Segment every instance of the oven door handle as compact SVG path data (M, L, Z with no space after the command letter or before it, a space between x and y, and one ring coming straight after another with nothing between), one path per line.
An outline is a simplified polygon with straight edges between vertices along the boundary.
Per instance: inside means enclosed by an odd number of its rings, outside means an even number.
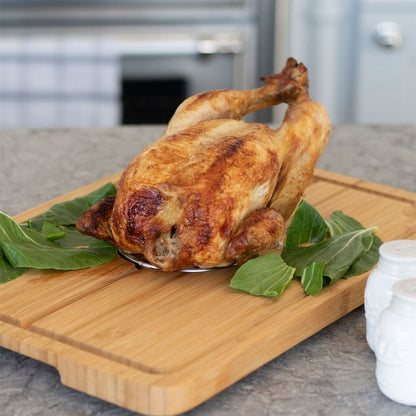
M162 39L158 38L140 39L118 39L114 48L120 55L149 56L147 55L191 55L238 54L244 51L244 41L241 34L233 36L211 36L197 37L191 36L178 39L172 39L166 38Z

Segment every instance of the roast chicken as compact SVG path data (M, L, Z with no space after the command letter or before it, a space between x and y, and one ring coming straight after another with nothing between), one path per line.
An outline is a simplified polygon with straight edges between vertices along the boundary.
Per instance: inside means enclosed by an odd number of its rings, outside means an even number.
M265 85L257 89L241 91L229 90L214 90L198 94L187 99L178 107L161 138L149 146L133 160L123 173L117 187L116 195L103 199L83 214L77 222L77 227L80 232L111 242L124 252L135 255L164 271L175 271L192 268L210 268L242 263L255 256L263 249L285 246L287 221L296 208L313 173L316 162L326 145L331 127L327 113L323 106L309 97L307 68L290 57L280 74L263 78ZM241 120L248 113L281 103L288 105L282 125L275 130L263 124L246 122Z

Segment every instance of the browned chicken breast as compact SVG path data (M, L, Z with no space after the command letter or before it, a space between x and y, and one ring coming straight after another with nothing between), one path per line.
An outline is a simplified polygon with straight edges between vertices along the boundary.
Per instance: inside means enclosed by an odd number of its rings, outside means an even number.
M267 85L257 89L244 91L218 90L198 94L184 101L177 109L161 139L149 146L133 160L124 172L118 185L116 196L107 198L90 208L78 221L77 227L80 232L110 241L126 253L137 254L165 272L197 267L209 268L241 263L254 256L262 249L283 246L285 242L285 223L296 208L311 177L317 160L326 145L330 130L330 122L323 106L309 98L307 72L304 66L290 57L281 73L263 79ZM262 124L240 121L247 113L286 102L288 106L282 125L276 130Z

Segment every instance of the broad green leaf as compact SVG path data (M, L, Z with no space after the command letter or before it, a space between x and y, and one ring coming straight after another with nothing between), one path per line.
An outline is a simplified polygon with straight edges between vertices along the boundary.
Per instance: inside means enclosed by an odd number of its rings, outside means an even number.
M287 235L286 246L294 246L309 242L318 242L323 240L328 230L328 228L325 221L314 207L305 201L303 199L294 214L287 230Z
M117 253L116 248L107 242L103 242L82 234L76 230L74 225L79 217L90 207L106 196L115 194L116 188L111 182L85 196L54 205L46 212L22 225L18 225L8 216L0 211L0 249L0 284L22 275L27 267L52 269L69 270L91 267L110 261Z
M43 237L41 233L28 227L23 227L17 224L13 219L3 212L0 212L0 245L3 250L5 256L12 266L17 267L30 267L40 269L48 269L71 270L97 266L113 259L117 254L117 249L107 242L99 241L86 247L64 247Z
M359 275L368 271L377 264L379 257L379 249L383 242L379 237L374 235L373 242L371 246L368 251L366 251L363 255L359 257L357 261L352 264L343 277L343 278L347 278Z
M14 279L22 275L26 270L26 268L16 268L11 265L8 261L4 255L0 247L0 283L5 283Z
M331 213L330 217L326 221L328 228L330 236L334 236L340 234L351 231L365 229L360 222L353 218L344 214L343 212L338 210Z
M82 214L91 206L106 196L115 194L116 190L115 186L111 183L109 183L85 196L76 198L72 200L56 204L44 213L30 220L28 223L30 227L37 230L41 230L43 222L47 221L52 224L57 225L74 225Z
M351 239L345 243L345 248L330 261L325 264L324 269L324 276L328 278L329 280L328 284L332 284L337 280L344 277L346 273L350 268L352 264L356 263L370 248L372 245L374 240L373 229L367 229L354 231L340 235L339 237L346 236L351 235Z
M315 296L318 292L322 290L324 281L323 276L323 272L325 264L324 262L317 263L313 262L305 268L302 272L301 279L301 283L305 292L309 295Z
M293 279L295 269L285 264L278 253L270 253L259 257L255 258L248 261L241 266L234 275L230 283L230 287L248 292L253 295L257 295L269 297L275 297L280 295Z
M335 211L326 222L315 209L303 200L294 215L288 229L288 239L280 261L284 260L287 264L295 269L294 275L299 276L306 293L312 295L316 295L324 285L331 284L340 279L360 274L370 269L378 261L378 248L382 242L379 238L373 235L375 228L366 229L356 220L347 216L340 211ZM277 272L272 268L281 268L285 271L285 263L279 263L267 255L249 261L239 269L233 278L231 286L257 295L270 296L277 296L278 291L273 289L275 284L283 290L293 277L293 268L290 278L283 273ZM298 246L306 242L315 244L307 246ZM324 241L327 232L331 236Z
M115 185L109 182L101 187L88 194L83 197L82 198L86 200L90 206L94 205L95 204L104 198L104 197L116 194L116 189Z
M50 223L51 222L45 221L44 221L42 225L42 229L41 232L44 237L51 241L56 241L56 240L64 238L66 235L65 231L63 231L60 227Z
M378 262L379 256L379 247L384 243L378 236L374 236L373 243L369 249L354 263L351 266L343 277L346 278L359 275L369 270ZM332 236L355 230L361 230L365 229L361 223L355 219L346 215L340 211L334 211L326 222L328 226L330 235Z
M78 218L90 207L86 200L81 198L75 198L74 200L62 202L54 205L47 211L39 216L32 219L28 222L30 227L37 230L41 230L44 222L46 221L51 224L58 225L71 225L75 224Z
M369 249L373 241L373 229L363 229L333 236L323 241L307 247L301 246L296 246L286 247L283 252L282 256L286 263L296 268L295 275L301 276L305 268L312 263L317 263L324 262L324 276L328 277L329 281L328 283L332 283L341 278L358 258Z
M58 226L65 234L65 238L57 240L56 239L56 243L64 247L72 247L85 246L93 244L97 242L98 240L90 236L82 234L72 225L68 226Z

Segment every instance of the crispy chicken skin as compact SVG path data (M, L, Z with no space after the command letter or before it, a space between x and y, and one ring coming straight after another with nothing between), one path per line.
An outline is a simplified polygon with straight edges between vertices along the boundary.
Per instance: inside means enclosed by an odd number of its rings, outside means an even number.
M78 220L77 227L80 232L113 242L116 246L126 252L139 255L162 270L173 271L195 267L215 267L244 262L266 248L284 246L286 236L285 224L297 206L312 175L316 162L326 145L331 127L325 108L309 98L307 71L303 64L299 64L290 57L281 73L263 79L267 85L257 89L244 91L218 90L201 93L187 99L178 108L169 123L161 139L149 146L131 162L122 175L115 198L107 198L92 207ZM281 103L288 103L284 120L276 131L263 124L245 122L240 119L248 113Z

